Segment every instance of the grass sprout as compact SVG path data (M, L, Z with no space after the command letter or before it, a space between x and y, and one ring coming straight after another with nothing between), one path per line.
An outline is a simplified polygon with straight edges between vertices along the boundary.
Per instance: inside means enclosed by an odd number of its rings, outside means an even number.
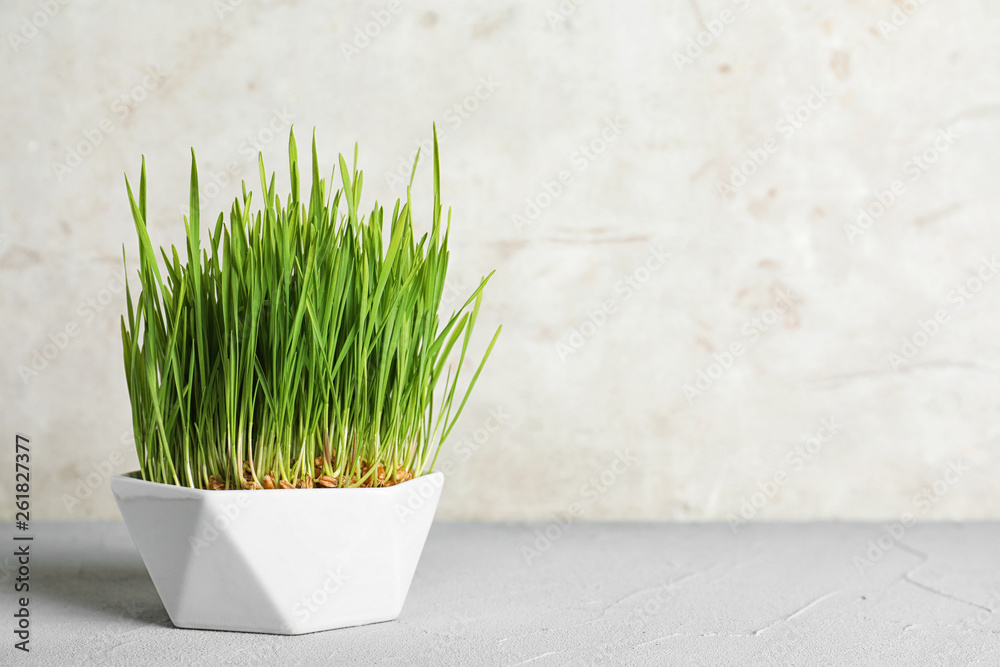
M366 218L360 211L363 175L357 168L357 145L351 169L342 154L328 181L320 177L315 135L312 142L311 186L304 200L300 193L300 164L293 130L289 139L290 192L283 201L259 154L260 195L248 191L245 181L225 223L222 212L210 228L209 247L203 247L197 164L192 148L189 216L185 216L186 248L155 251L148 232L145 157L137 195L125 179L139 244L138 299L126 283L127 312L121 323L124 360L136 446L143 480L204 489L389 486L431 471L439 449L455 425L500 333L498 328L463 392L458 390L458 370L464 366L489 274L447 320L438 317L449 259L448 242L451 210L442 226L438 141L434 128L432 231L415 239L410 189L388 217L377 201ZM250 212L254 198L260 198L259 211ZM339 166L340 188L332 186ZM457 365L448 362L457 353Z

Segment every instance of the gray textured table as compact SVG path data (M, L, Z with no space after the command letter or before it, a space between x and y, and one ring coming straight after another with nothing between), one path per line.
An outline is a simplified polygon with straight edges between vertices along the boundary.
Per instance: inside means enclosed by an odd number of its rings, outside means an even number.
M31 655L13 651L11 610L14 606L10 569L3 570L3 664L75 665L354 664L502 665L669 664L687 665L808 664L1000 664L1000 570L1000 524L917 524L893 535L881 524L749 524L734 534L726 524L572 524L551 542L538 538L546 524L434 524L401 617L398 621L294 637L174 629L123 525L114 523L36 524L32 550ZM12 531L8 524L0 532L6 555Z

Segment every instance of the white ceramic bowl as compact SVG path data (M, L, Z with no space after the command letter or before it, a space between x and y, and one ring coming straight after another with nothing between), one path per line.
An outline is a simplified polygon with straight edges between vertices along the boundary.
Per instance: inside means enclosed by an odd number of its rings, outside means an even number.
M438 471L388 488L206 491L144 481L135 472L111 478L111 488L128 529L172 622L178 627L283 634L299 634L395 619L400 613L440 498L445 476Z

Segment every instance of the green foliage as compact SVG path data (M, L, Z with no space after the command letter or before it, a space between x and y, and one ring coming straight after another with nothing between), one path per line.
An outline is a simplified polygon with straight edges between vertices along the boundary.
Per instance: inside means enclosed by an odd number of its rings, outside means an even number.
M364 173L357 170L357 147L351 171L342 154L339 163L342 190L320 178L315 137L312 146L312 185L306 200L300 198L299 160L293 132L289 142L291 191L284 203L276 192L273 172L269 184L260 155L261 210L251 214L251 195L244 182L242 201L235 199L227 226L221 212L210 232L210 248L202 248L197 167L193 150L185 257L160 247L163 272L147 231L145 160L137 199L125 178L139 244L141 294L135 302L127 284L127 317L121 318L124 359L137 450L144 480L200 488L271 488L271 484L308 485L312 475L323 475L342 486L377 486L429 472L440 446L453 428L500 333L498 328L464 392L456 392L458 380L447 359L459 349L457 367L462 369L489 274L460 309L442 323L438 316L448 265L448 222L443 231L438 144L434 133L434 198L432 231L415 240L409 187L405 204L397 200L388 225L388 246L383 243L384 213L377 201L367 219L359 211Z

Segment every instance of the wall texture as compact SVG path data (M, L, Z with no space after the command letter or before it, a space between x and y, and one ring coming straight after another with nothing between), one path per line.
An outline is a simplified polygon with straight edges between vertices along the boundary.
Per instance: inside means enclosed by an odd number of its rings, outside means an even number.
M154 241L180 243L190 146L198 152L204 209L227 210L242 178L255 182L257 149L282 177L289 124L303 141L314 126L327 164L358 141L370 197L393 201L434 121L442 134L444 198L454 207L452 298L456 300L494 267L477 345L483 349L491 324L506 327L476 394L440 461L450 474L439 516L481 519L547 518L733 520L828 518L1000 518L997 310L1000 303L997 161L1000 153L1000 5L984 0L933 2L766 3L756 0L589 2L353 2L218 0L179 10L175 3L28 0L3 3L0 243L0 435L3 443L0 517L13 516L12 463L15 431L33 440L33 518L118 517L105 478L136 466L120 350L122 251L134 262L137 251L121 173L137 176L142 153L147 156ZM429 211L427 163L417 172L418 199Z

